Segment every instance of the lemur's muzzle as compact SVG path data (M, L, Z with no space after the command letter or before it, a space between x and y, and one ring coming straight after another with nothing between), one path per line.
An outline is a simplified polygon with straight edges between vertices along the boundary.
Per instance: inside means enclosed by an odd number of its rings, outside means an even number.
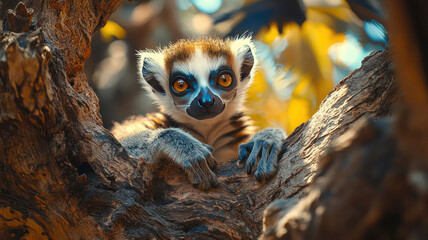
M221 99L207 88L202 88L198 95L193 99L190 105L185 111L192 117L196 119L201 120L212 118L218 115L224 111L225 105Z

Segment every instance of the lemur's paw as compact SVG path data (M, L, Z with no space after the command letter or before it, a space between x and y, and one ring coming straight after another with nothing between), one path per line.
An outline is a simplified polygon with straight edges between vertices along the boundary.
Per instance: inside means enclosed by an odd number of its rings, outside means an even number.
M238 157L239 159L238 163L242 166L245 162L245 168L248 175L255 171L254 175L257 181L261 182L266 181L273 177L277 171L278 161L281 156L280 155L283 142L286 136L283 130L276 128L267 128L255 134L253 138L248 142L239 146L239 153Z
M159 147L161 150L161 154L166 155L183 169L184 169L189 179L193 186L201 189L206 190L212 187L218 187L219 184L215 174L211 171L216 167L216 162L212 154L213 148L210 146L201 142L189 134L180 129L173 128L169 128L160 131L158 135L159 141Z
M216 163L211 153L206 156L196 157L198 156L192 156L194 157L183 162L182 166L188 176L190 181L194 187L199 188L203 190L207 190L211 188L218 188L219 183L215 174L211 170L211 166L215 166Z
M185 147L181 146L178 154L174 154L176 157L175 161L184 169L190 181L194 187L199 188L203 190L207 190L211 188L211 187L216 188L219 184L216 176L211 170L215 168L217 164L212 154L212 147L206 144L200 142L192 137L193 138L185 138L185 137L180 140L184 142Z

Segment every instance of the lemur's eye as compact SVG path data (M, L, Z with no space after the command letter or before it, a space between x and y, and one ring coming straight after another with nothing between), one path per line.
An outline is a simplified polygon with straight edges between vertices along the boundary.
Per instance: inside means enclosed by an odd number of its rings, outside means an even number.
M232 76L230 74L226 73L222 73L217 80L217 82L220 86L227 87L231 85L232 83Z
M187 82L182 79L177 79L173 84L173 86L174 90L180 93L183 92L189 88L187 87L189 87Z

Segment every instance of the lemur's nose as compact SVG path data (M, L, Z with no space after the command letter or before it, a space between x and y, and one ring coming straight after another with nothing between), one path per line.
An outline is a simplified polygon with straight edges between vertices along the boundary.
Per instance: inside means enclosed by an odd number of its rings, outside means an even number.
M208 98L202 98L198 100L200 106L202 106L204 108L208 108L212 106L214 104L215 100L215 99L210 97Z

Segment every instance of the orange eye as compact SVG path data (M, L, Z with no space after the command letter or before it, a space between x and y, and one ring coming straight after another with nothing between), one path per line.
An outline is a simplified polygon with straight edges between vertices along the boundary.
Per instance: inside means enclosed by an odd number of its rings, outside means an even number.
M227 73L222 73L224 74L221 74L217 81L217 82L220 86L227 87L231 85L232 81L232 77L231 75Z
M187 82L182 79L177 79L173 84L173 86L174 90L180 93L183 92L188 89L188 85Z

